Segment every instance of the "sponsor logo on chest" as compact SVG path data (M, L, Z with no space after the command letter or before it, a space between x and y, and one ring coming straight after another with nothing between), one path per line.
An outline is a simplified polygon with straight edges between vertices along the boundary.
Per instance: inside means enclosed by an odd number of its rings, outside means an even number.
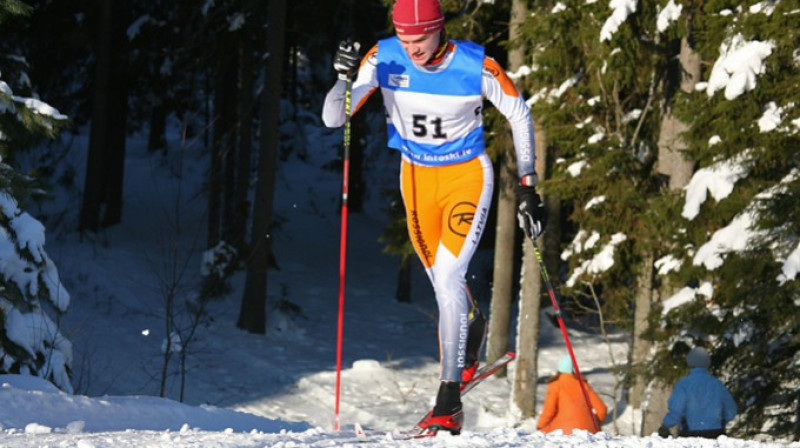
M389 86L396 87L405 88L409 88L409 76L404 74L389 74L388 82Z

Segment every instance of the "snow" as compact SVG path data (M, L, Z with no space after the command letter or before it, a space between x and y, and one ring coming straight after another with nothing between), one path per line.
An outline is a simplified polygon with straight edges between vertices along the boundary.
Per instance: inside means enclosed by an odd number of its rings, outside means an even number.
M605 136L604 132L597 132L589 137L587 141L587 143L591 144L595 144L598 143L603 140L604 136Z
M605 195L601 195L593 198L589 200L584 208L586 210L588 210L595 206L600 204L606 200L606 196Z
M752 226L754 225L757 215L750 211L746 211L736 216L733 221L723 228L715 232L710 240L698 249L693 259L693 265L704 265L706 269L713 270L719 267L723 264L725 253L733 251L741 251L749 247L750 242L760 234L752 230Z
M621 122L626 124L631 122L632 121L637 120L641 117L642 113L641 109L636 108L628 112L624 115Z
M766 67L764 60L771 54L774 47L774 42L746 41L741 34L737 34L720 45L720 56L714 64L706 88L707 94L710 98L719 90L724 90L725 99L732 100L755 88L757 75L764 74Z
M228 17L227 19L229 23L228 31L232 32L241 29L244 25L246 20L245 15L240 13L236 13Z
M662 33L669 27L670 23L677 21L680 17L682 11L683 5L675 5L674 0L670 0L664 8L660 10L657 19L657 30Z
M797 246L783 261L781 271L782 271L777 280L782 285L786 282L791 280L797 277L798 272L800 272L800 242Z
M381 213L385 200L376 193L367 200L370 213L351 213L345 313L340 431L334 431L335 324L338 277L338 204L340 177L321 165L335 157L339 133L308 127L306 133L320 137L314 163L290 157L282 162L276 180L276 219L280 224L270 236L280 268L269 271L268 334L254 335L235 328L245 276L237 272L228 294L207 304L208 316L188 338L183 314L177 314L171 330L165 329L167 308L166 296L178 299L171 305L191 307L202 273L212 272L227 255L224 245L201 253L197 241L204 241L202 188L206 171L201 150L173 143L167 157L146 153L143 136L133 137L126 155L124 222L97 234L78 235L73 231L79 199L61 191L49 208L68 224L61 228L47 228L47 255L37 249L46 245L42 225L2 194L0 204L25 246L48 263L48 286L58 307L69 310L56 324L44 314L25 314L1 302L8 337L30 351L47 343L58 345L60 355L46 360L57 375L72 365L74 393L64 393L45 380L27 375L0 375L0 447L159 448L215 447L220 448L261 447L297 448L426 446L430 447L691 448L800 448L800 443L770 443L722 437L718 440L676 439L632 435L638 414L616 395L610 350L617 359L626 359L628 344L625 335L613 335L608 347L601 335L569 329L581 371L610 407L616 406L620 421L605 421L601 434L544 434L535 430L535 420L519 418L509 396L516 367L512 362L508 377L493 377L465 397L465 433L409 442L392 439L391 432L411 427L431 406L438 382L435 303L427 280L419 269L414 273L411 304L394 301L397 259L383 253L378 238L388 218ZM565 350L558 328L544 323L540 335L538 409L544 397L546 376L551 375ZM628 237L617 233L573 274L599 274L613 267L615 248ZM0 270L19 276L21 284L36 287L24 274L24 266L7 238L0 237ZM387 151L371 155L372 172L397 169L397 155ZM670 310L700 295L710 297L711 288L706 283L666 301ZM79 178L85 158L86 135L74 137L71 162ZM795 278L800 266L800 245L782 259L786 281ZM730 181L732 169L726 175L706 177L691 189L716 191ZM596 248L602 236L597 231L574 242L576 252ZM387 432L361 444L352 432L356 422L371 430ZM736 235L715 234L709 252L732 247ZM612 8L634 12L636 2L611 0ZM570 164L568 172L577 177L586 161ZM378 192L384 174L365 180ZM28 103L41 113L60 114L37 103ZM479 304L488 309L488 293L484 290ZM163 397L159 396L162 372L166 377ZM166 361L165 348L173 348L173 359ZM169 270L176 265L188 266L183 273ZM205 14L215 3L209 0L202 6ZM185 355L185 373L177 361Z
M709 282L703 282L698 288L689 287L685 287L680 290L674 295L663 302L662 314L666 315L670 311L683 305L692 302L698 294L710 299L713 294L713 285Z
M681 265L682 265L682 261L676 257L672 255L667 255L655 261L654 265L657 271L660 276L664 276L673 271L678 271Z
M743 211L736 215L728 225L714 232L710 240L700 247L694 255L693 264L698 266L702 265L709 270L713 270L721 266L724 262L723 258L727 252L741 252L750 247L752 241L766 233L754 227L759 211L759 201L772 196L785 189L786 184L795 180L800 176L800 171L794 170L777 184L757 194L752 201ZM790 281L798 272L793 262L788 259L789 267L785 272L793 274L787 277ZM776 254L776 260L780 261L780 254Z
M46 116L51 117L58 120L66 120L68 117L62 114L56 109L49 105L37 99L31 98L25 98L24 101L25 106L34 111L35 113ZM20 99L19 97L14 99Z
M535 70L532 70L530 66L523 65L515 72L506 72L510 79L517 81L531 74Z
M467 432L458 437L443 434L435 438L407 441L392 440L391 434L377 436L365 443L359 443L349 428L338 433L305 424L266 419L240 412L209 406L192 407L165 399L150 397L104 397L97 399L60 393L47 383L20 376L0 376L0 394L6 403L19 410L11 421L17 428L0 433L0 443L5 448L57 446L83 448L137 448L154 447L165 448L204 447L227 448L266 447L295 448L341 446L348 447L402 447L415 446L438 447L581 447L626 448L632 446L659 448L715 447L720 448L778 448L786 445L753 442L724 437L717 440L689 439L663 439L654 435L642 438L612 436L607 433L591 434L579 431L570 436L532 432L517 428L500 427L481 433Z
M573 163L568 166L567 170L572 177L577 177L580 173L584 167L588 166L588 161L584 160L580 160Z
M23 97L13 95L13 91L7 83L1 80L0 81L0 93L7 95L11 98L12 101L23 104L37 114L50 117L56 120L66 120L68 117L62 114L56 109L44 102L35 98ZM4 101L0 103L0 113L15 110L13 103L8 103Z
M762 13L766 15L772 15L775 9L776 5L780 0L767 0L754 4L750 6L749 11L754 14L757 13Z
M592 115L584 120L576 124L575 127L578 129L583 129L584 127L592 122L594 118Z
M510 393L515 367L512 362L507 378L490 378L465 397L466 426L463 434L408 442L391 439L391 431L408 428L430 408L438 381L434 301L422 272L415 274L413 303L401 304L393 299L397 261L382 253L377 238L385 223L380 214L350 214L351 255L348 267L342 376L341 431L333 431L335 320L338 277L337 174L296 160L284 161L278 179L277 214L284 225L272 235L280 268L270 272L268 335L249 334L235 328L243 276L234 277L232 293L208 305L214 319L203 323L193 341L181 336L167 338L164 328L161 259L166 253L164 243L192 242L200 235L193 226L203 202L193 199L205 173L199 158L187 153L182 163L183 183L171 176L177 164L146 153L143 142L137 140L127 153L124 223L83 241L71 231L49 231L47 248L73 298L60 326L74 346L64 353L74 353L74 394L63 393L44 380L26 375L0 375L0 446L5 448L38 447L119 448L257 447L312 448L335 446L384 447L413 446L613 448L620 447L680 448L691 447L757 448L787 446L726 438L715 441L632 436L631 431L613 434L614 423L607 421L601 434L544 434L536 431L534 420L520 420L511 409ZM576 356L587 379L611 407L615 384L609 354L600 336L570 329ZM169 369L164 398L160 397L158 376L163 365L162 345L170 338L188 358L184 402L177 401L182 388L174 363ZM565 350L558 328L544 324L541 331L540 377L551 375ZM170 231L173 217L169 214L179 187L183 195L181 232ZM365 443L357 443L352 427L356 422L372 430L390 432ZM637 413L619 401L619 428L633 428ZM296 314L278 311L276 296L289 300L301 308ZM624 359L628 343L617 337L610 347L618 359ZM385 155L374 159L375 166L395 170L397 161ZM190 270L200 272L204 253L197 252ZM287 170L293 170L310 182L294 183ZM540 407L547 384L541 380L537 394ZM12 323L10 330L30 328ZM53 328L42 321L39 328ZM182 151L171 150L174 158Z
M600 42L604 41L611 40L614 34L618 31L619 27L623 24L629 15L635 13L637 8L637 0L609 0L609 7L613 10L611 16L607 19L602 28L600 34Z
M559 98L570 88L577 84L583 77L583 71L575 74L568 79L562 82L558 88L558 89L551 91L548 96L547 100L551 103L555 102Z
M759 128L762 133L770 132L778 128L781 122L781 115L783 112L783 108L779 108L776 103L773 101L768 103L764 111L763 115L759 118L758 123Z
M718 203L732 193L735 183L746 177L749 172L747 161L749 160L748 151L744 151L735 157L717 162L710 166L697 170L692 177L689 183L684 189L686 193L686 198L682 212L682 217L692 221L700 212L700 208L707 198L708 192Z
M640 439L631 433L563 436L536 432L535 420L520 419L510 398L513 362L508 377L488 379L465 398L465 429L462 436L407 442L381 437L358 445L352 429L357 422L369 430L390 432L409 428L431 407L438 385L438 354L435 299L421 268L414 272L411 304L394 300L398 260L383 253L378 238L388 219L381 211L386 199L378 193L385 183L396 182L397 154L383 150L371 156L369 213L349 214L347 285L345 299L340 431L334 431L335 344L338 282L340 174L321 167L335 156L340 134L309 127L304 132L320 136L320 156L311 163L292 157L282 162L277 178L276 219L282 224L270 234L280 270L270 270L267 335L250 334L235 328L245 275L235 274L228 294L207 304L209 318L202 320L193 337L186 330L186 309L192 304L200 276L225 250L201 251L204 201L198 199L206 172L199 148L182 148L173 141L167 157L147 153L144 137L131 138L126 155L124 222L97 234L78 235L74 230L79 210L73 193L56 190L51 208L67 225L47 230L47 251L71 297L68 312L59 319L60 335L44 314L9 313L4 322L11 337L30 349L46 340L56 342L66 357L51 357L52 372L64 372L65 363L72 364L74 394L62 393L43 380L23 374L0 376L0 444L3 448L55 446L93 448L156 447L163 448L206 447L447 446L521 447L535 445L622 447L643 442L655 448L671 448L678 443L651 436ZM628 348L624 336L614 336L609 348L600 335L570 330L576 356L589 381L612 406L616 379L610 372L610 349L622 360ZM565 350L558 328L547 325L541 329L540 378L551 375ZM80 177L87 137L79 135L65 164L75 166ZM637 412L619 402L620 426L632 429ZM175 295L173 329L165 329L166 297ZM487 313L489 293L477 287L473 291ZM32 240L40 237L32 220L29 229L17 229ZM183 278L171 281L175 265L187 265ZM3 212L9 213L13 198L3 197ZM547 384L541 380L538 390L540 407ZM185 381L181 382L180 357L186 360ZM165 371L165 347L174 350ZM161 374L165 373L164 397L160 396Z
M612 235L610 240L592 259L584 261L579 267L574 270L569 278L565 283L569 287L573 287L579 278L585 274L599 274L609 270L614 264L614 254L617 246L626 240L627 236L621 233L617 233Z
M128 40L131 41L140 35L143 26L152 20L149 14L144 14L137 19L132 22L127 28L126 33Z

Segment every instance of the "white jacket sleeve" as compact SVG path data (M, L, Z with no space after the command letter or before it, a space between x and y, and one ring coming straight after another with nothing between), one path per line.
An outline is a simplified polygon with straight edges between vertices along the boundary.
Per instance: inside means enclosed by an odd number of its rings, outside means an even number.
M534 173L535 153L534 131L530 109L516 87L497 62L489 57L485 57L482 80L482 88L484 96L503 114L510 123L516 156L518 175L521 176Z
M372 93L378 88L377 67L377 43L365 56L362 61L356 78L352 85L351 102L352 107L351 116L355 114ZM343 125L345 121L345 99L346 81L338 79L326 96L322 113L322 120L327 127L338 127Z

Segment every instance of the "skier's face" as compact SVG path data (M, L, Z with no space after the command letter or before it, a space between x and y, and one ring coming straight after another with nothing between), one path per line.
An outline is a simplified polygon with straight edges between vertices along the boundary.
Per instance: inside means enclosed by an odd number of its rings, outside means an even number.
M403 48L409 57L415 64L422 65L429 61L434 55L439 46L440 40L440 34L438 31L433 33L420 35L414 35L398 34L398 38Z

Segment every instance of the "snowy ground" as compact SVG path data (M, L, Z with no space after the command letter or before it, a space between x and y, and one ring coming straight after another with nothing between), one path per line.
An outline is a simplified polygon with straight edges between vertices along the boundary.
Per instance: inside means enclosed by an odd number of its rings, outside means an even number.
M319 162L283 161L277 184L278 229L271 235L280 269L269 273L268 335L254 335L236 329L243 274L233 278L231 293L209 305L212 318L201 325L195 339L183 344L187 359L183 404L178 402L182 385L175 359L171 360L164 398L159 398L165 331L165 290L177 283L181 302L192 297L200 267L205 205L198 193L204 173L197 150L173 150L168 161L148 154L134 140L127 156L124 223L98 235L81 237L73 232L79 200L75 192L59 192L62 213L48 217L48 250L73 298L69 312L61 324L64 333L72 342L75 395L66 395L36 378L0 375L0 447L77 447L82 448L169 447L309 447L356 446L353 424L388 432L410 428L430 407L438 384L435 304L426 280L417 271L410 305L394 301L396 259L382 254L378 237L386 222L379 190L396 179L377 174L398 168L394 153L374 154L370 160L371 214L350 214L342 384L341 431L333 432L334 406L336 313L338 308L339 174L318 168L334 156L336 148L318 148ZM621 337L608 347L598 336L572 331L577 358L587 379L620 418L606 421L601 434L547 435L535 431L535 422L515 417L509 402L510 378L491 378L465 398L466 427L462 436L398 442L387 435L358 446L571 447L747 447L788 446L800 448L799 443L779 445L723 438L716 441L629 436L636 431L632 411L612 398L615 379L609 372L611 350L617 359L624 359L626 346ZM539 407L544 396L546 376L552 374L565 348L556 329L544 324L541 337ZM71 155L76 167L82 166L82 154ZM488 297L480 297L482 307L488 312ZM276 306L282 299L298 308ZM178 184L174 174L181 173L184 181Z

